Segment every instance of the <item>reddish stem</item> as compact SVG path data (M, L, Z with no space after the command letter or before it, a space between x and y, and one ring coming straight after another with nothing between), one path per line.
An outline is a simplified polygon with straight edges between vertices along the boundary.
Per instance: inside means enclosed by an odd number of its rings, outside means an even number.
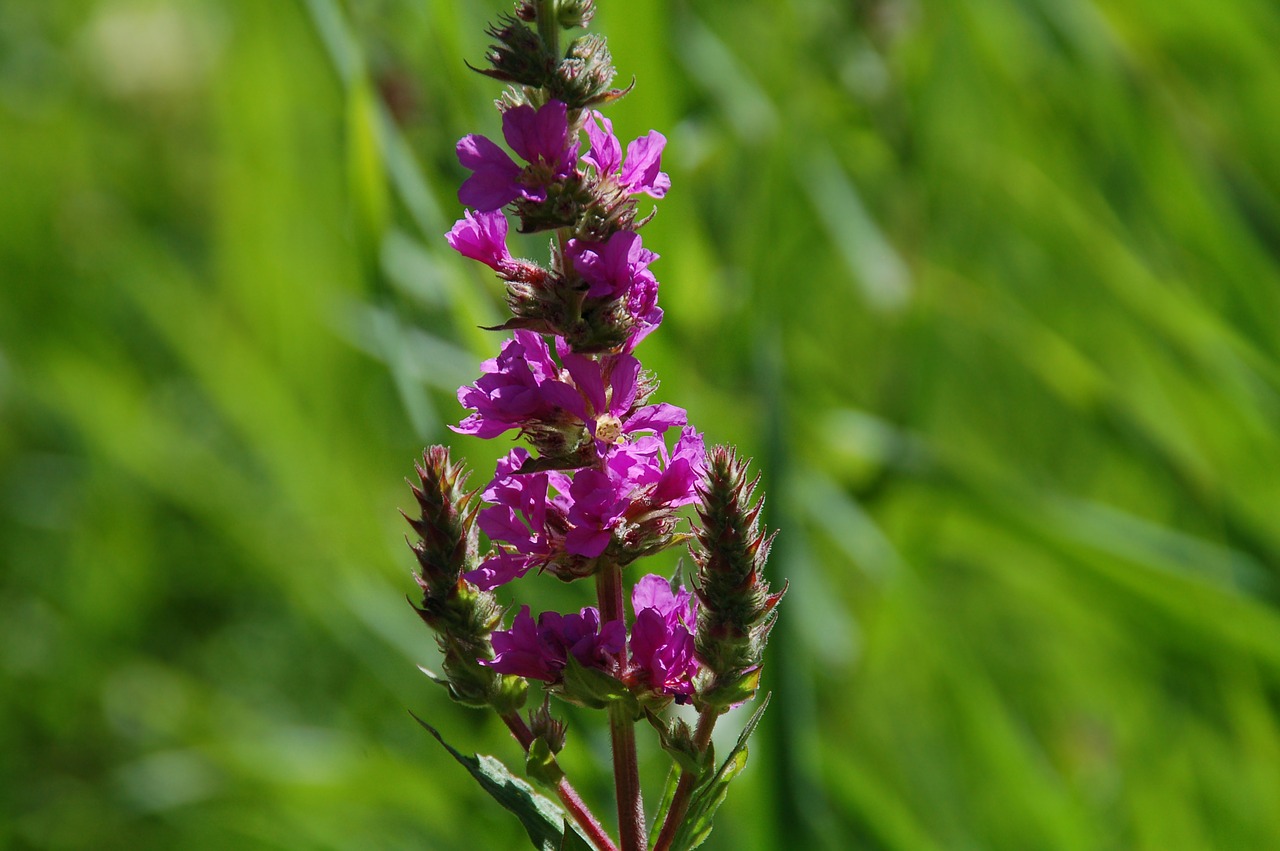
M634 721L623 704L615 703L609 707L609 716L614 765L615 788L618 809L621 851L644 851L646 844L645 820L634 729ZM616 620L625 622L621 566L611 561L601 561L596 575L601 624Z
M654 847L654 851L668 851L677 831L686 814L698 777L694 772L682 771L665 820ZM713 728L720 714L715 708L708 707L700 714L694 737L694 743L700 754L706 752L710 742Z
M567 811L588 837L600 851L619 851L617 846L566 778L562 777L556 787L557 795ZM527 753L535 737L524 719L517 713L513 712L501 716L511 732Z

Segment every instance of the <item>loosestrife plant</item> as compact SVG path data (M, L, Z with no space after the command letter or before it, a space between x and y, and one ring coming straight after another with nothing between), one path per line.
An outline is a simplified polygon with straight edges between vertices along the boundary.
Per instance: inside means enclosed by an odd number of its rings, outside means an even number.
M556 794L559 809L489 757L471 758L449 749L499 802L518 814L538 848L687 849L702 843L727 785L746 762L746 739L763 709L763 701L727 757L713 757L710 735L720 714L755 697L765 646L780 598L761 576L772 538L763 531L746 464L728 447L707 448L683 409L653 399L658 383L635 356L636 347L662 322L653 252L643 244L637 213L641 196L662 199L671 184L660 163L666 138L654 130L623 147L599 108L621 97L604 38L587 33L560 47L561 31L587 27L593 12L592 0L525 0L487 31L495 41L480 72L510 85L499 101L505 147L481 135L468 135L457 144L458 159L470 173L457 194L466 211L445 238L456 251L490 267L505 283L511 318L496 330L511 332L497 357L482 364L480 377L457 394L468 414L453 430L486 439L512 432L529 445L508 452L483 490L466 490L468 474L441 445L426 448L413 487L421 618L435 631L443 656L442 675L433 675L461 704L495 710L525 751L527 776ZM604 713L611 733L618 818L616 841L573 789L556 760L567 739L565 725L552 717L548 695ZM532 612L527 604L503 609L494 592L517 592L530 573L595 584L594 603L574 612ZM636 726L644 721L674 764L648 831L636 756ZM641 571L631 563L672 547L689 547L694 565L687 587L680 579ZM521 232L552 232L547 263L512 257L505 240L513 220ZM531 681L545 689L539 707L521 716ZM673 704L692 705L698 718L692 727L666 710Z

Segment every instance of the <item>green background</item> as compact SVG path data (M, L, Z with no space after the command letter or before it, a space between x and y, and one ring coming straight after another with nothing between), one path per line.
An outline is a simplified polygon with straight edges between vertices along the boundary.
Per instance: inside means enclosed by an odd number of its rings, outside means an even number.
M668 320L639 352L711 441L738 443L764 473L771 525L783 529L770 569L791 584L764 678L776 696L707 848L725 849L1262 849L1280 846L1280 210L1280 9L1270 0L858 0L602 0L597 20L633 93L609 113L624 140L659 128L674 188L646 230ZM403 480L424 443L447 439L484 476L508 442L476 443L443 429L462 415L452 396L501 341L476 327L502 321L500 283L449 251L441 238L459 212L453 142L468 131L497 136L496 83L473 73L499 1L336 0L16 0L0 3L0 848L465 849L522 847L522 832L407 715L412 708L461 747L517 762L518 748L495 719L453 705L414 668L439 656L403 597L414 589L398 508L411 504ZM607 738L592 716L572 712L567 765L586 796L608 811ZM530 577L518 589L535 607L584 605L585 589ZM649 744L644 767L651 803L664 768ZM512 240L521 254L541 256L540 239Z

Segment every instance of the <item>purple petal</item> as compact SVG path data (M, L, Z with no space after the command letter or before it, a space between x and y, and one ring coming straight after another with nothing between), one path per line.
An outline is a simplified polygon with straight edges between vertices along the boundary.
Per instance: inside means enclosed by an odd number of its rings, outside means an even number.
M506 553L502 553L492 558L488 559L477 568L464 574L464 578L483 591L489 591L520 577L527 573L534 561L531 557ZM495 649L497 648L495 632Z
M561 360L573 379L579 390L591 405L594 413L601 413L607 410L605 388L600 364L590 358L570 352L561 353Z
M629 411L636 398L638 387L637 381L641 368L640 362L632 355L621 355L614 358L610 372L611 397L609 401L609 411L615 415Z
M657 198L663 197L670 185L669 177L660 171L661 155L666 143L666 138L656 131L651 131L646 135L629 143L620 178L621 185L633 194L643 192Z
M496 210L509 203L521 194L521 187L518 181L522 170L504 151L488 138L473 133L457 142L456 151L461 164L474 172L464 182L458 192L459 202L482 212Z
M622 160L620 140L612 133L612 122L595 110L592 114L594 120L585 123L590 145L590 151L583 159L594 166L601 177L614 174L618 169Z
M464 218L457 221L446 237L448 244L464 256L481 262L500 272L511 267L512 258L506 246L508 224L505 215L499 210L472 214L469 210L464 214Z
M623 431L627 433L650 430L661 433L674 426L684 426L687 422L687 412L683 409L667 403L660 403L655 405L648 405L640 408L629 418L623 424Z
M523 105L507 110L503 115L503 135L512 150L532 165L540 161L556 167L556 176L564 176L577 157L568 145L567 105L561 101L551 100L536 111L531 106Z

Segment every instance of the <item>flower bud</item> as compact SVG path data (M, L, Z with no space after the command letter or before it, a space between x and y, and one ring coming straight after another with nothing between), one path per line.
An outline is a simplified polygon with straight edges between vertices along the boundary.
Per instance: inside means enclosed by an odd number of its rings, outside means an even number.
M594 34L588 34L575 39L569 46L565 56L556 67L546 86L549 95L568 104L571 109L580 109L605 103L620 98L625 92L609 88L616 74L605 37Z
M424 596L418 614L437 635L437 641L444 658L442 666L452 698L469 706L492 706L509 712L523 704L526 685L519 677L505 677L479 663L494 658L490 635L500 625L502 611L492 594L480 591L463 578L464 573L475 568L477 560L476 494L465 490L467 471L451 462L447 448L433 445L424 451L423 462L415 467L420 483L410 484L419 508L419 517L404 516L420 539L411 546L420 566L416 578Z
M764 500L751 504L758 478L748 480L746 466L729 447L715 447L708 453L706 477L699 489L699 526L696 531L699 546L693 553L697 568L695 585L700 603L696 634L696 652L705 669L700 679L697 698L700 703L723 709L751 698L757 688L764 647L776 617L776 606L786 589L774 595L762 576L773 536L762 531L759 517Z
M557 21L563 29L579 28L585 28L590 24L595 12L595 5L594 0L560 0L557 12Z
M546 86L557 70L556 58L547 52L539 35L523 23L509 16L503 16L498 23L487 28L486 33L495 40L484 56L493 69L472 69L487 76L504 82L538 88Z

